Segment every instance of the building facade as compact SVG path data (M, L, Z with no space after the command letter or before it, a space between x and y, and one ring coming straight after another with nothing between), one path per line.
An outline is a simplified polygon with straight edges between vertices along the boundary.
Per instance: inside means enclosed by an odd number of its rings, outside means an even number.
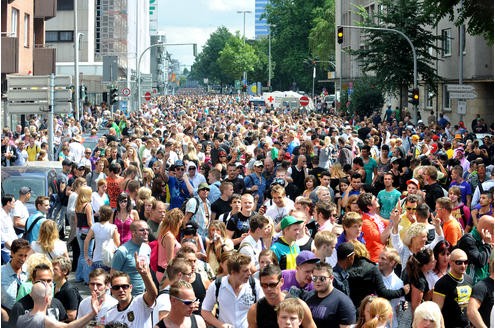
M255 0L255 39L264 38L262 37L267 37L269 33L269 27L266 18L262 18L262 16L266 11L266 7L268 3L269 5L269 0Z

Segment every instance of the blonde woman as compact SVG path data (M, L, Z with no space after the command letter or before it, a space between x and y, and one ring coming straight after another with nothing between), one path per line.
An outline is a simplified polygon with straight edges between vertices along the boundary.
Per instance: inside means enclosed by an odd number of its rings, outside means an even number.
M144 205L146 200L150 198L152 193L150 188L144 187L140 187L137 192L136 203L136 209L138 213L141 220L147 220L144 216Z
M93 209L91 205L92 188L83 185L79 190L75 208L77 233L76 234L79 247L80 250L84 250L84 242L90 229L93 224ZM80 253L77 261L76 280L79 278L87 283L89 282L89 277L90 269L84 259L84 252L80 251ZM94 242L92 239L89 245L89 251L88 256L92 257Z
M200 166L200 160L198 156L196 148L192 142L189 142L187 145L187 153L185 154L183 159L186 160L191 161L195 163L197 167Z
M414 317L412 325L413 328L445 328L443 316L439 307L437 303L431 301L427 301L422 303L418 306L414 312Z
M142 186L147 188L151 189L152 185L152 182L155 177L155 175L152 169L150 168L143 168L142 173Z
M362 328L386 328L391 323L393 316L393 311L389 301L386 299L378 297L371 301L369 306L370 320L366 321Z
M208 229L207 249L206 250L207 261L210 265L213 271L213 272L217 272L220 265L220 258L221 254L225 251L234 249L234 245L231 239L227 236L225 223L220 221L212 221Z
M157 241L159 241L158 250L158 269L156 273L158 281L161 281L166 268L169 261L174 258L181 247L181 244L177 240L183 222L184 214L178 207L167 212L165 217L159 225Z
M31 243L31 248L33 252L43 254L49 258L50 260L60 256L64 256L69 257L67 248L66 243L60 240L59 237L57 224L52 220L46 220L41 224L38 239Z
M88 185L86 179L81 177L75 179L72 185L72 191L70 195L68 200L67 211L67 215L69 219L70 229L70 233L68 238L67 243L70 244L76 236L76 232L75 215L75 207L79 189L82 186Z

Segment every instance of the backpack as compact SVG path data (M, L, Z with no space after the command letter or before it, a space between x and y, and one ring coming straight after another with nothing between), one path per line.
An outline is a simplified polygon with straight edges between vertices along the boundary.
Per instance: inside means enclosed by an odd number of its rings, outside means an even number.
M200 200L195 196L190 198L189 198L184 201L181 206L180 209L185 215L186 213L186 206L188 201L192 198L194 198L196 200L196 204L195 209L192 215L193 217L196 214L199 208L199 206Z
M156 272L158 271L158 246L159 248L158 240L154 240L148 243L151 249L150 258L150 266L153 271Z
M217 319L220 311L218 301L219 290L221 286L222 280L223 277L217 277L215 280L215 304L217 305L216 316ZM251 287L252 293L254 296L254 303L258 302L257 301L257 295L255 285L255 279L251 276L249 276L249 283Z
M38 222L40 220L44 217L42 213L35 218L27 230L26 229L23 235L22 234L22 239L29 240L29 235L35 226Z

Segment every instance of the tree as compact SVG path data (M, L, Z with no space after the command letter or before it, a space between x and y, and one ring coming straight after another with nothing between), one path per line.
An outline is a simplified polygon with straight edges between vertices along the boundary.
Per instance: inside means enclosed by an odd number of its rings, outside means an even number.
M202 81L204 77L207 78L213 83L219 83L221 84L230 82L230 80L223 72L217 62L220 53L224 48L227 42L234 35L228 31L226 27L222 26L217 29L216 31L211 34L202 51L196 58L191 70L190 78Z
M382 108L384 103L384 98L382 92L378 86L376 78L366 76L355 81L351 98L350 105L349 109L351 113L356 113L362 116L366 116L370 117L374 111Z
M436 40L440 40L441 36L437 36L424 27L430 26L433 19L432 15L423 9L423 1L411 0L381 0L383 10L369 14L364 7L357 7L362 18L364 26L386 27L398 30L407 35L415 47L417 55L417 64L418 72L432 90L439 78L436 73L433 64L436 57L430 55L430 49L439 49L435 44ZM379 88L390 94L400 95L401 103L407 96L407 88L413 81L413 58L410 47L407 41L396 33L378 30L365 30L364 35L365 46L358 50L351 51L358 59L363 72L373 74L377 77L377 81Z
M304 59L312 57L309 47L308 37L313 23L314 13L314 9L323 7L325 0L314 0L310 1L304 0L271 0L269 5L266 8L266 16L268 24L273 25L271 29L272 33L272 56L277 62L273 82L274 88L283 90L292 88L292 83L296 82L299 87L305 90L310 90L312 82L312 75L303 64Z
M335 5L334 0L325 0L323 7L316 7L313 11L313 16L312 27L309 34L309 47L313 56L320 58L323 60L332 60L335 56Z
M231 37L220 52L217 61L217 63L222 71L223 75L228 78L228 82L232 83L236 79L241 79L243 72L251 73L259 61L252 46L246 43L237 35Z
M424 0L426 10L432 14L435 18L435 22L437 22L441 19L448 16L451 21L455 21L456 26L461 26L467 22L467 31L472 35L482 35L485 40L490 44L493 44L494 36L494 18L493 14L494 10L494 4L493 0L462 0L462 7L461 4L461 0ZM456 15L458 19L454 19Z

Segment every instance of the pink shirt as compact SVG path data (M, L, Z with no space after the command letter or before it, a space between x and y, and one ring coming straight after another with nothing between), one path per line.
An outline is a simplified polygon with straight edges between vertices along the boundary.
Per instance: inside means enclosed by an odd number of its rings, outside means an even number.
M117 231L119 232L120 236L120 245L121 245L128 241L132 238L132 235L130 230L130 226L133 221L133 219L130 214L129 214L125 221L123 223L119 218L115 217L114 222L114 223L117 227Z

